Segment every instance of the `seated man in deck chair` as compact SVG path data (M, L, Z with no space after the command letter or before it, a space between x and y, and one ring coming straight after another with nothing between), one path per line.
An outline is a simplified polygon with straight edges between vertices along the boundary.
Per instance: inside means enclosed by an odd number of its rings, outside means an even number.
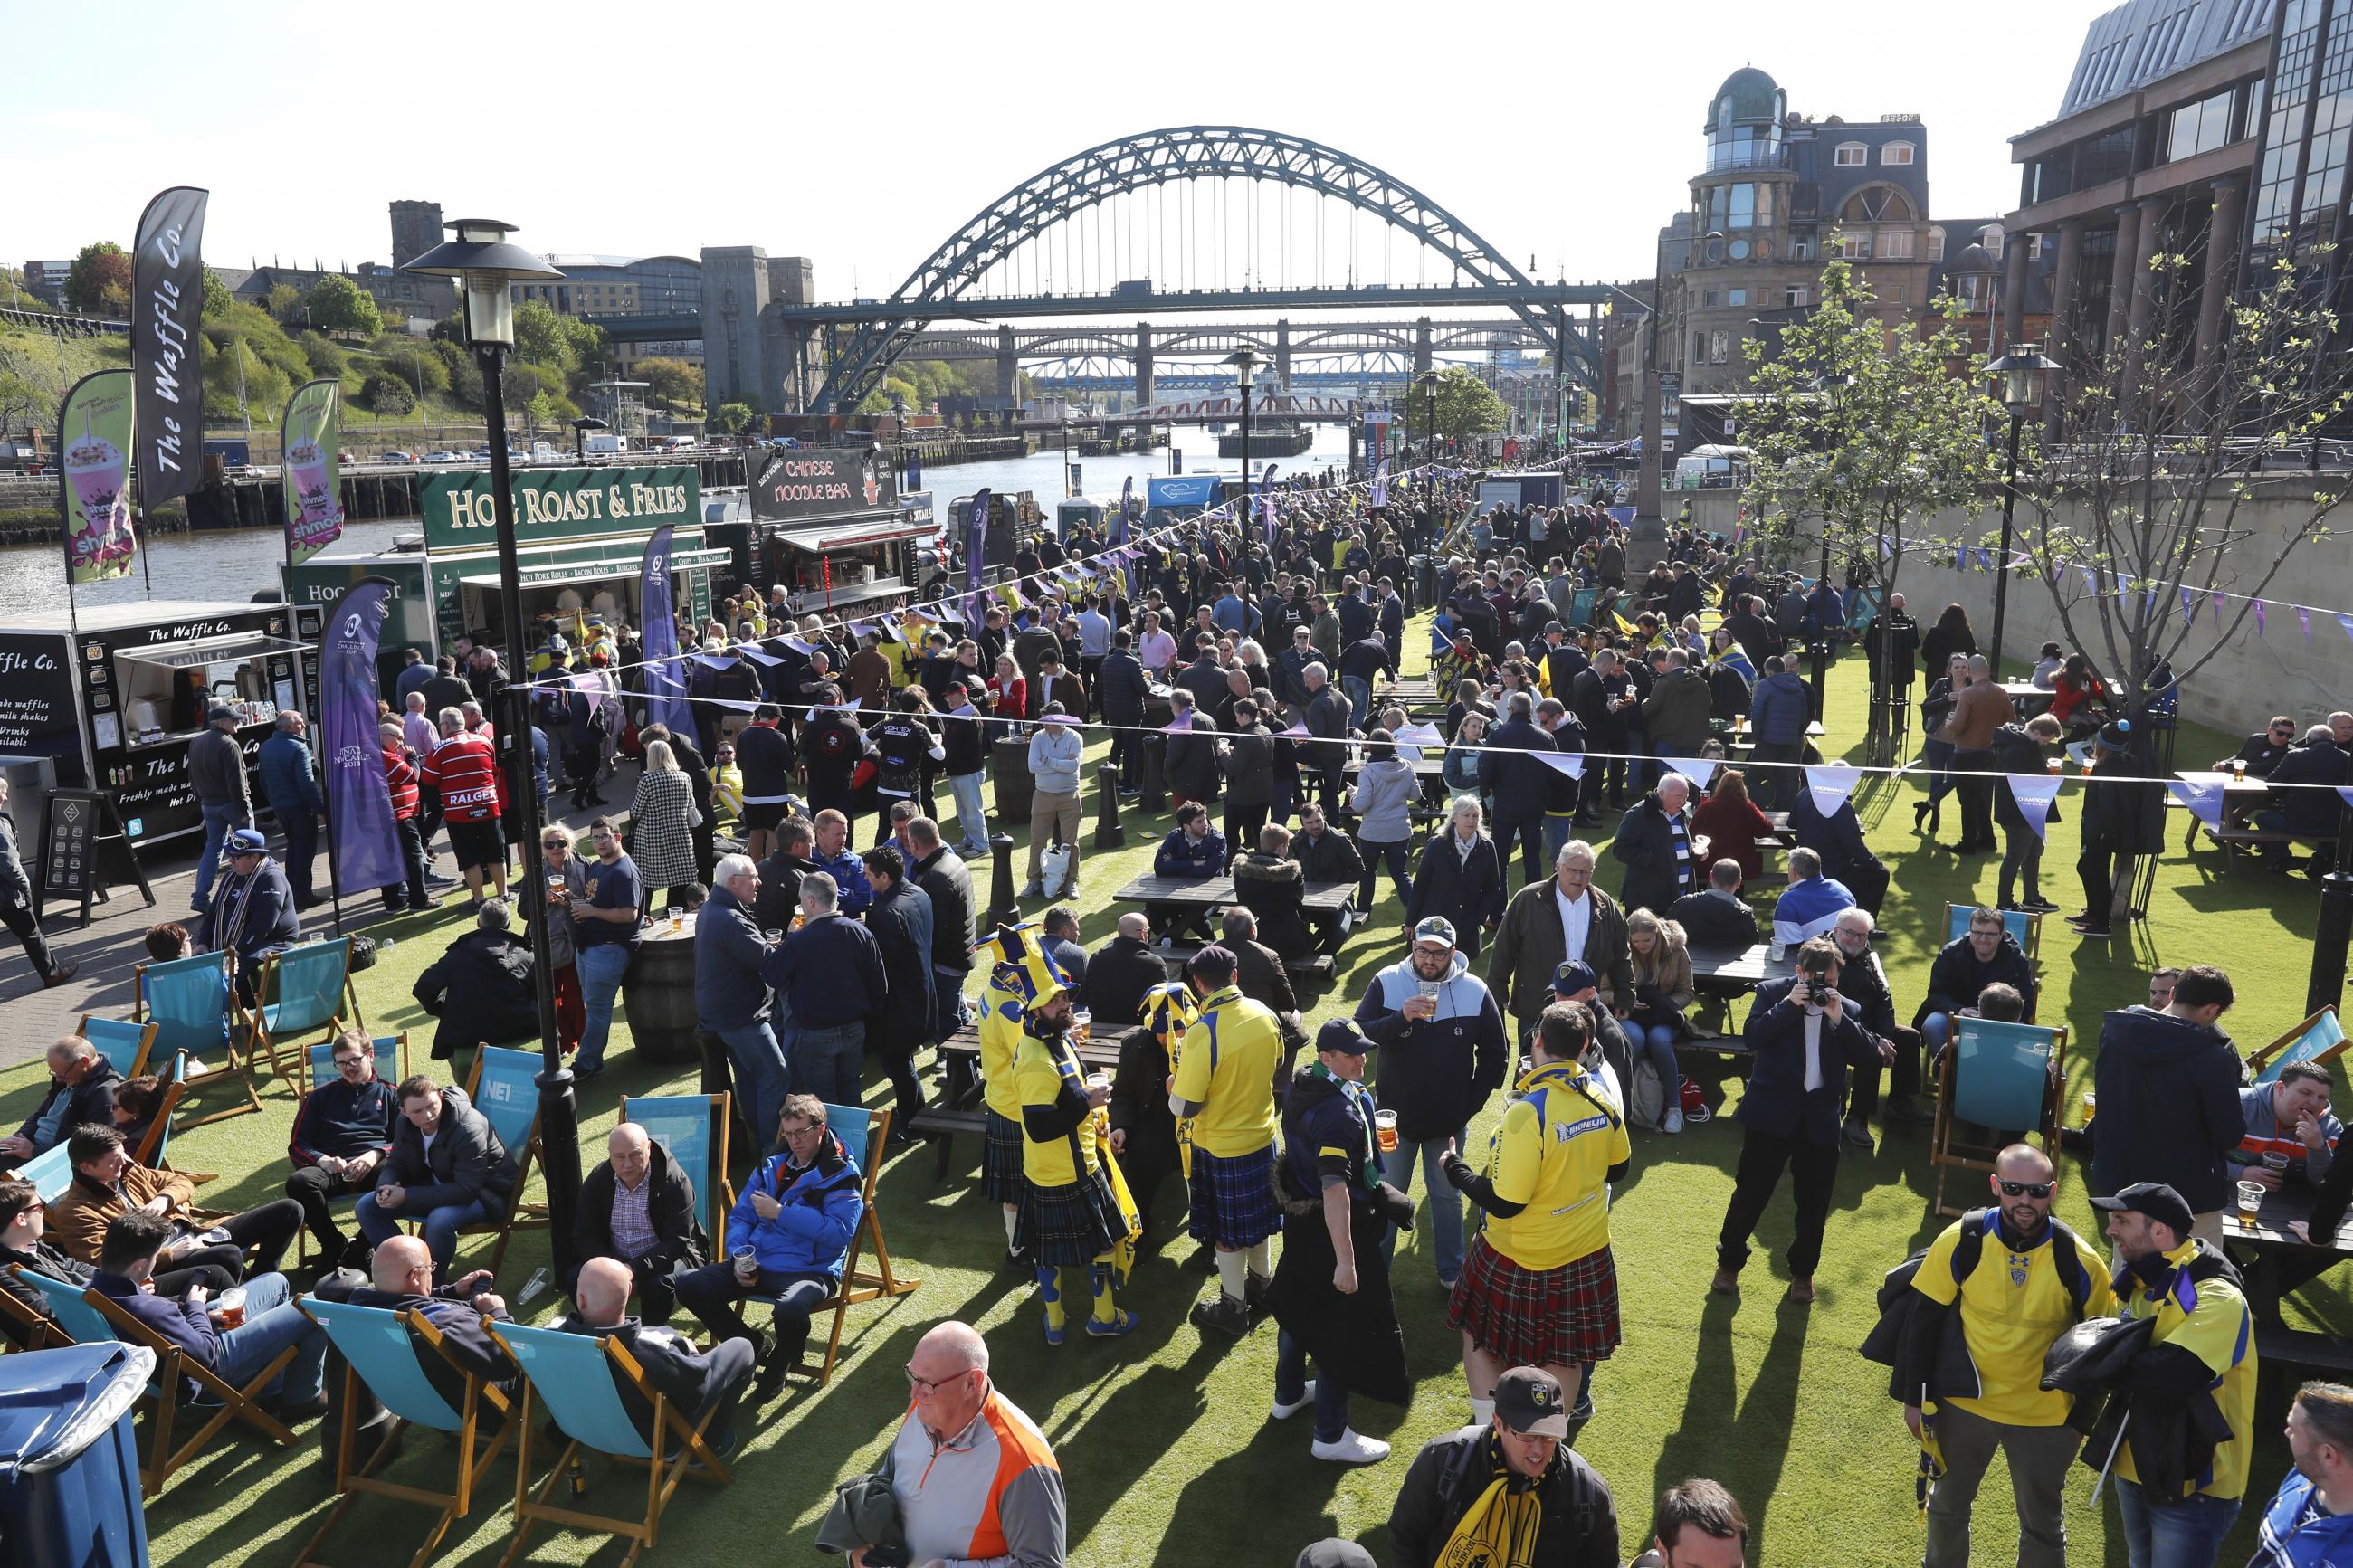
M41 1102L16 1133L0 1139L0 1170L11 1169L39 1155L65 1140L75 1127L87 1123L107 1123L112 1120L113 1096L123 1077L91 1042L78 1035L69 1035L56 1040L46 1052L51 1080Z
M642 1368L647 1382L673 1405L691 1426L699 1423L706 1412L717 1410L708 1432L711 1447L723 1459L733 1457L740 1441L733 1421L744 1392L752 1380L757 1361L755 1343L744 1339L722 1339L707 1352L697 1352L687 1337L664 1326L648 1326L626 1313L635 1278L627 1263L602 1256L582 1264L575 1291L578 1310L561 1322L565 1331L618 1340ZM652 1408L635 1387L617 1379L617 1390L637 1429L651 1447L656 1441Z
M349 1304L393 1311L415 1310L434 1325L460 1367L512 1394L520 1393L522 1372L484 1325L486 1321L512 1322L502 1298L490 1291L491 1271L481 1268L436 1289L433 1283L434 1266L429 1248L420 1237L396 1235L375 1248L370 1264L371 1285L352 1291ZM463 1408L464 1387L442 1360L428 1354L419 1356L419 1365L437 1392L452 1409Z
M242 1321L232 1328L207 1301L208 1292L203 1285L190 1285L178 1296L160 1295L146 1287L173 1227L164 1217L142 1211L119 1215L108 1223L91 1289L225 1381L240 1388L290 1344L297 1353L262 1396L274 1400L278 1418L291 1426L324 1414L323 1367L327 1342L324 1331L291 1301L284 1276L270 1272L248 1280Z

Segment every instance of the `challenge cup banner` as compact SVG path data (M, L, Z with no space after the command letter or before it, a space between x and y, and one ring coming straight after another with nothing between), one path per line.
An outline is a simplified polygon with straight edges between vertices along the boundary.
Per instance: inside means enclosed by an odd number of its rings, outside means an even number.
M649 537L641 564L640 595L641 639L649 719L680 734L692 734L695 725L679 654L676 621L672 603L673 528L664 524Z
M393 582L367 576L348 589L337 603L322 636L320 670L323 772L328 809L333 880L339 897L401 884L406 875L387 783L378 730L378 643Z
M1370 507L1377 510L1384 509L1388 506L1388 461L1385 457L1377 464L1373 476L1369 503Z
M1809 791L1817 812L1826 819L1834 816L1846 802L1860 781L1862 774L1859 769L1844 764L1823 764L1807 767L1804 771Z
M2047 774L2005 774L2014 802L2022 816L2030 823L2040 839L2047 837L2048 815L2063 782L2059 776Z
M980 593L985 566L984 560L990 511L991 489L984 487L972 498L966 526L965 547L965 611L967 634L976 636L982 625L985 610Z
M288 402L281 426L281 484L289 565L300 565L340 538L345 517L340 503L339 454L340 383L332 377L307 382Z
M59 411L58 440L64 479L61 499L69 584L74 586L127 576L134 561L135 544L129 490L134 421L134 374L130 370L109 370L87 374L70 389Z
M132 347L136 386L137 471L142 507L148 510L196 489L200 476L202 387L196 341L204 294L201 245L208 193L198 188L174 187L157 194L142 215L134 247Z

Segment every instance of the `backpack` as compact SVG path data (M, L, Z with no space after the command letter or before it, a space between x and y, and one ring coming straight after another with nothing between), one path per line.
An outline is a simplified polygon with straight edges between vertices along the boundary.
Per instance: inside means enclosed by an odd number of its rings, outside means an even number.
M2083 1270L2071 1229L2054 1216L2050 1221L2052 1256L2062 1281L2073 1301L2077 1321L2083 1321L2092 1282ZM1957 1286L1965 1283L1978 1266L1992 1210L1981 1208L1966 1213L1951 1261L1952 1279ZM1887 1289L1908 1287L1927 1255L1925 1247L1886 1273L1883 1287L1883 1301Z
M1680 1105L1680 1079L1676 1087L1677 1099L1671 1102L1668 1089L1654 1064L1645 1057L1633 1064L1627 1087L1626 1120L1634 1126L1654 1131L1662 1127L1665 1111L1671 1103Z

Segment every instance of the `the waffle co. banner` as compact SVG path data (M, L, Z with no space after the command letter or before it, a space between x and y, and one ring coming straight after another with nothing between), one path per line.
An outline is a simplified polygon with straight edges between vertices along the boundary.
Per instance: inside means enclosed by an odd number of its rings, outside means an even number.
M202 385L196 343L204 295L201 244L208 192L190 187L173 187L156 195L141 216L134 249L132 349L136 384L137 468L141 503L146 510L195 490L200 479Z
M2050 812L2063 782L2058 774L2013 774L2006 775L2012 797L2021 814L2030 824L2040 837L2047 837L2047 825Z

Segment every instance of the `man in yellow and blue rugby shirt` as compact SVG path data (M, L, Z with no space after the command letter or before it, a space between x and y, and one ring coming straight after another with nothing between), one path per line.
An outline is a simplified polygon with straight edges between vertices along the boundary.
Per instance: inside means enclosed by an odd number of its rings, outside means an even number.
M1930 1244L1910 1283L1934 1308L1913 1304L1900 1348L1894 1385L1905 1391L1905 1417L1915 1438L1924 1438L1924 1393L1944 1469L1928 1502L1925 1568L1965 1568L1969 1560L1971 1509L1979 1485L1997 1448L2007 1457L2020 1527L2017 1560L2021 1568L2064 1568L2063 1487L2082 1439L2068 1423L2073 1396L2039 1386L2046 1354L2054 1340L2085 1319L2115 1312L2116 1300L2104 1259L2093 1246L2052 1216L2056 1174L2046 1154L2021 1142L2001 1150L1989 1180L1994 1203L1952 1224ZM1975 1392L1957 1393L1948 1384L1954 1314Z
M2242 1505L2250 1467L2258 1367L2253 1318L2235 1269L2220 1247L2190 1234L2195 1220L2188 1201L2168 1184L2140 1182L2092 1204L2107 1213L2107 1230L2124 1262L2116 1280L2121 1317L2155 1320L2151 1346L2134 1358L2127 1372L2136 1413L2144 1400L2210 1395L2231 1436L2214 1447L2203 1472L2186 1479L2180 1498L2152 1497L2143 1486L2129 1433L2116 1455L2117 1498L2132 1568L2168 1568L2177 1563L2211 1564Z
M1272 1009L1244 997L1235 983L1237 959L1229 949L1214 944L1201 948L1187 963L1187 982L1197 999L1198 1016L1183 1036L1169 1088L1171 1113L1181 1122L1190 1119L1189 1233L1198 1241L1215 1246L1221 1289L1216 1300L1198 1302L1189 1317L1196 1327L1244 1335L1272 1277L1269 1238L1282 1228L1282 1218L1274 1181L1274 1144L1278 1123L1271 1090L1283 1058L1280 1022Z
M1025 1188L1015 1234L1016 1247L1035 1262L1049 1344L1061 1344L1067 1324L1065 1301L1079 1279L1086 1279L1093 1304L1084 1328L1093 1338L1115 1337L1134 1331L1138 1316L1117 1308L1114 1279L1133 1260L1127 1244L1138 1228L1136 1215L1111 1160L1107 1118L1108 1085L1090 1085L1069 1034L1075 1021L1068 988L1042 953L1023 971L1034 989L1022 1018L1014 1071L1020 1102Z
M1016 1220L1025 1191L1020 1097L1014 1063L1022 1035L1022 1020L1036 987L1025 978L1024 965L1035 964L1059 977L1060 971L1044 952L1042 932L1035 921L1016 926L1002 926L976 951L994 959L989 980L984 989L978 1031L984 1096L985 1140L982 1182L985 1195L1001 1204L1009 1266L1027 1269L1034 1261L1019 1256L1015 1241Z

